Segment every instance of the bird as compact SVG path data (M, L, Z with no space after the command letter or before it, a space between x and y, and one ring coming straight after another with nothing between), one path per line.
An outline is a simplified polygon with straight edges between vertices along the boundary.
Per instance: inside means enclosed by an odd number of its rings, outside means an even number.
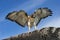
M46 7L43 8L38 8L35 12L30 15L26 15L28 14L23 10L15 11L8 13L8 16L7 14L6 19L10 20L20 25L21 27L25 27L27 24L27 26L30 32L30 30L33 26L36 30L37 28L37 26L41 20L42 19L44 19L48 17L48 16L52 16L52 12L51 9L49 9Z

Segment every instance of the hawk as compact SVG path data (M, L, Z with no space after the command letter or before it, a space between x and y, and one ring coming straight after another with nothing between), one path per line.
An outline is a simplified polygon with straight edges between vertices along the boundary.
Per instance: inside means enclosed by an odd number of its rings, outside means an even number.
M30 28L34 27L36 30L36 27L41 20L42 19L43 19L49 16L52 16L52 11L50 9L46 8L38 8L33 14L29 16L30 15L26 15L28 14L23 10L18 11L14 11L10 13L6 16L6 18L12 21L17 23L18 24L22 26L20 27L25 27L26 24L30 31Z

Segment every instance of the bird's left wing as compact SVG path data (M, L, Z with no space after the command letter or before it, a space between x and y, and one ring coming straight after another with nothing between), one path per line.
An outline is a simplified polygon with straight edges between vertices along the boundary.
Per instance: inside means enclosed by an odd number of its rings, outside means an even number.
M23 10L21 10L17 12L16 11L9 13L6 17L6 18L15 22L23 27L24 27L28 19L27 20L27 15L25 11Z
M52 11L50 9L46 8L40 8L36 10L33 14L34 15L31 15L34 19L35 24L37 25L40 21L42 19L52 15Z

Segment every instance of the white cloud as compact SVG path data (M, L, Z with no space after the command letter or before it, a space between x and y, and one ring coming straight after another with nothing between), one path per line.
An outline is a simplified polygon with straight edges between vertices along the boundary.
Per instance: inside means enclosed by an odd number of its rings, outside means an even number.
M0 17L0 22L4 21L5 18L4 17Z
M46 27L60 27L60 18L58 17L56 18L55 18L45 24L43 27L45 26Z
M28 1L22 4L18 7L16 8L20 8L28 11L29 10L38 6L39 6L45 2L47 0L32 0Z

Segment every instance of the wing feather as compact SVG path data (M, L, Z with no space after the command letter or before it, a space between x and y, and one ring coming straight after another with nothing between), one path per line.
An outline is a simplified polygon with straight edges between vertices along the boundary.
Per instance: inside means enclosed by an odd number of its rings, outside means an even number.
M27 21L27 15L25 11L23 10L18 11L20 12L15 12L15 11L8 14L6 18L10 20L14 21L18 24L24 27Z
M46 18L47 17L52 15L52 11L50 9L46 8L38 8L40 9L36 10L32 16L34 19L35 24L38 25L38 24L41 20L42 19Z
M26 25L28 20L27 17L28 17L26 12L22 10L20 10L17 14L18 18L17 16L16 23L17 23L23 26L25 26L25 23Z
M12 11L14 12L8 13L8 16L7 14L6 19L8 19L12 21L15 21L17 17L16 13L18 12L16 11Z

